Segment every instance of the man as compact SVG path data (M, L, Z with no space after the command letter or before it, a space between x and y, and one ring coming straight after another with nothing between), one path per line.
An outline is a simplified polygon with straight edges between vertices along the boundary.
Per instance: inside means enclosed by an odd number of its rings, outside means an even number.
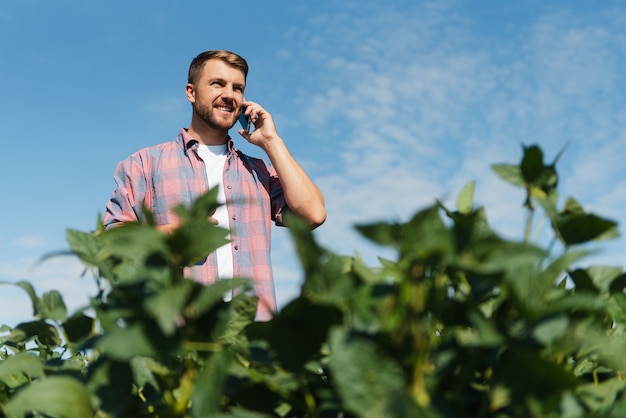
M140 150L118 164L114 177L117 185L107 205L103 221L107 228L123 223L142 221L141 211L144 205L153 212L157 228L167 233L177 228L180 222L171 209L179 204L189 204L212 187L219 186L219 199L226 204L217 210L211 221L230 230L231 243L219 249L190 270L190 277L207 284L223 278L248 277L253 279L259 301L257 319L268 320L276 307L270 258L271 220L281 226L284 213L289 210L305 220L314 228L322 224L326 217L323 195L289 152L283 140L277 133L271 114L258 104L244 99L248 65L242 57L229 51L204 51L192 60L189 70L186 96L192 107L192 116L189 128L182 128L176 140ZM250 133L240 128L238 133L249 142L261 148L272 163L268 165L261 159L250 157L237 150L228 133L242 112L251 119L255 129Z

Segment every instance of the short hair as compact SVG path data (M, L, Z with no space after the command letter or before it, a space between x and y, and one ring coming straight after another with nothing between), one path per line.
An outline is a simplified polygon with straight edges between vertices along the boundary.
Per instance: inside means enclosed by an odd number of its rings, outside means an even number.
M213 59L218 59L233 67L242 71L246 80L247 76L248 70L248 65L245 59L237 54L226 50L210 50L198 54L191 62L188 73L188 83L193 84L199 79L201 72L206 61Z

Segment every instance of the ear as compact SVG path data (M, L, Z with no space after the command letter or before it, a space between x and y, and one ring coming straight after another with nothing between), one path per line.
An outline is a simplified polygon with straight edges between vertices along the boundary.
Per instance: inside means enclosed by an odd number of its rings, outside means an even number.
M195 104L195 89L193 85L194 84L188 83L186 86L186 95L189 102L193 104L194 102Z

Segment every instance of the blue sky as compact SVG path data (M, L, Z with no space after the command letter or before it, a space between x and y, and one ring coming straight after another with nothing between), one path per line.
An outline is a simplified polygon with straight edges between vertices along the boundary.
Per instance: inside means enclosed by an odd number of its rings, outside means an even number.
M451 203L466 182L476 180L476 200L486 207L491 224L505 236L520 237L523 231L522 192L500 181L490 170L491 163L518 163L522 144L540 144L549 161L568 143L557 168L561 174L561 196L576 196L586 209L625 223L626 197L626 7L622 1L573 0L539 1L372 0L229 2L196 1L0 0L0 173L3 194L0 225L0 281L30 280L40 292L58 288L72 310L84 304L95 289L90 278L80 278L81 266L71 257L56 258L36 266L35 261L46 253L66 249L65 229L92 230L114 186L112 176L116 163L141 147L171 140L191 117L184 93L188 63L197 53L209 49L228 49L243 55L251 65L246 96L268 108L290 149L327 196L328 221L315 232L321 244L340 254L360 253L371 263L386 252L367 244L354 233L353 224L383 220L403 220L438 198ZM273 259L280 307L296 294L302 276L286 231L274 228ZM0 286L0 325L30 318L30 307L25 292L11 286ZM624 265L624 238L610 242L592 262ZM262 155L232 132L240 148L256 157Z

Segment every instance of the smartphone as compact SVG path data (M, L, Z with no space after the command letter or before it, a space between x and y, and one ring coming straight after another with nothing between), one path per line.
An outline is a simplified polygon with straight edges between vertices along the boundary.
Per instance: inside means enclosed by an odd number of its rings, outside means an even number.
M249 134L251 129L252 123L251 117L246 117L245 112L246 108L243 108L238 120L243 129L244 129L245 133Z

